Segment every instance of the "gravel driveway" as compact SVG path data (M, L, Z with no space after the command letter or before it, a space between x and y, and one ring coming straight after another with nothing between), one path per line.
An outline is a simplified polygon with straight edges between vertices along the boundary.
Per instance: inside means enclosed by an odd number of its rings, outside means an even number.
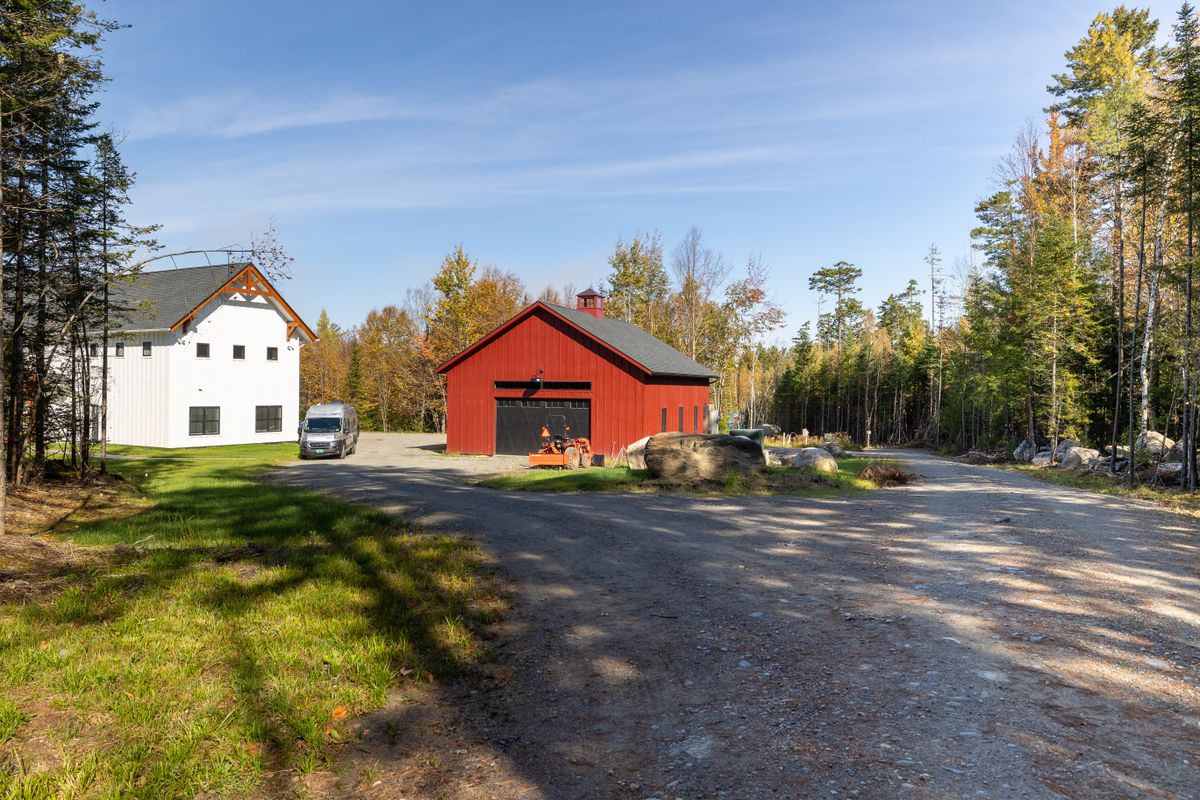
M437 528L469 533L514 586L514 611L495 635L496 658L484 674L455 686L405 689L388 708L368 719L335 784L319 787L327 796L541 798L1069 797L1073 798L1200 797L1200 545L1196 521L1128 501L1062 489L1021 475L953 462L917 452L893 452L923 477L916 485L844 498L693 498L657 495L543 495L500 492L466 485L467 478L505 466L491 460L440 457L433 437L364 436L357 456L338 462L308 462L283 470L281 480L324 488Z

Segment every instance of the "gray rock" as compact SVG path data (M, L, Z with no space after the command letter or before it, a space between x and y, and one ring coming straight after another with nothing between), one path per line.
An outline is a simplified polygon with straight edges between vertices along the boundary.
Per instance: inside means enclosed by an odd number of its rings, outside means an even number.
M1080 442L1068 438L1060 440L1055 451L1055 461L1060 462L1064 460L1071 448L1080 447Z
M1066 450L1061 457L1059 466L1063 469L1081 469L1090 467L1091 464L1098 459L1100 454L1097 450L1083 447L1073 446Z
M844 455L845 451L841 446L834 442L828 442L821 445L820 449L825 450L830 455L835 457Z
M837 472L838 468L836 460L827 452L820 448L803 448L796 452L783 457L781 461L789 466L813 469L818 472L830 473Z
M645 448L651 437L647 436L640 439L626 447L626 452L630 469L642 470L646 469L645 456Z
M1180 482L1182 476L1183 462L1179 461L1165 461L1155 465L1154 472L1157 479L1163 483L1176 483Z
M655 477L683 481L709 480L722 481L731 472L744 475L761 471L767 464L765 451L760 445L746 438L715 434L664 433L651 436L644 449L645 466Z
M1135 450L1144 452L1152 456L1161 456L1175 446L1175 441L1168 438L1159 432L1153 431L1146 431L1137 437L1135 444Z
M1040 452L1033 456L1030 463L1035 466L1048 466L1052 463L1051 453L1049 450Z
M1036 454L1037 450L1036 446L1027 439L1021 442L1014 450L1012 454L1014 461L1029 463Z

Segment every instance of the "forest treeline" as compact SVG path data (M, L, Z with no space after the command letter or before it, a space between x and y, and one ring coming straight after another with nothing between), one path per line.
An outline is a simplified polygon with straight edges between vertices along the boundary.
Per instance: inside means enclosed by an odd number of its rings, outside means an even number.
M1023 130L998 166L996 184L975 209L979 223L972 233L975 254L948 274L935 247L914 279L873 310L857 301L859 269L845 263L817 271L810 284L825 302L815 332L804 327L796 338L775 398L776 415L786 427L845 431L858 438L960 448L1010 448L1023 439L1040 445L1069 437L1100 447L1133 447L1142 431L1157 430L1180 442L1185 484L1195 488L1196 358L1193 289L1200 183L1200 24L1194 7L1185 3L1165 36L1147 11L1123 7L1099 15L1066 54L1065 70L1049 79L1053 101L1042 124Z
M89 358L89 347L108 337L110 325L109 289L113 281L127 279L145 262L136 262L134 253L153 250L152 230L127 224L124 213L133 176L122 163L114 136L97 128L97 95L105 81L98 50L103 35L117 27L72 1L0 2L0 253L3 304L2 417L5 477L20 483L44 472L51 445L65 445L69 462L86 467L90 461L89 449L103 412L102 383Z
M445 379L435 368L507 320L535 299L574 308L578 286L548 287L535 297L515 274L493 266L481 267L460 245L446 256L430 282L408 293L403 303L373 309L359 325L342 328L322 312L316 327L318 342L301 350L301 405L344 399L356 404L364 428L379 430L445 430ZM763 345L769 334L783 326L784 314L769 292L769 272L760 258L751 255L739 270L706 243L699 228L692 228L667 256L657 232L618 240L607 260L607 270L593 286L606 295L606 315L635 323L721 375L714 387L714 402L764 421L781 368L783 349Z

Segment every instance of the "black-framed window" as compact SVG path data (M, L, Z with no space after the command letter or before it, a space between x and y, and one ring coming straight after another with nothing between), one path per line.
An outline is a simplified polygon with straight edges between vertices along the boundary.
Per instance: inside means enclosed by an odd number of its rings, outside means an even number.
M699 418L698 413L699 409L698 405L693 405L693 433L699 433L699 427L698 422Z
M89 353L91 357L99 357L100 353L100 347L98 343L93 342L89 344Z
M683 433L684 431L684 406L678 406L678 432Z
M266 360L271 361L278 361L278 347L266 347Z
M661 413L661 432L665 433L667 430L667 408L662 406Z
M232 347L234 360L245 360L245 345L233 345Z
M220 407L189 407L189 435L194 436L220 435Z
M255 432L282 432L282 406L277 405L275 406L256 406Z
M198 343L196 345L196 358L210 358L210 343Z
M151 357L152 353L152 343L149 341L142 341L142 357Z
M122 342L117 342L114 346L114 356L117 358L123 358L125 354L125 344Z

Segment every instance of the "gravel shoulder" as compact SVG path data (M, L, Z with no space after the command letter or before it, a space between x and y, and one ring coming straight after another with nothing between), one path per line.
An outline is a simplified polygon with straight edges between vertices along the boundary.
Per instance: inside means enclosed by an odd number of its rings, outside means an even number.
M362 739L348 750L340 773L310 787L315 796L547 798L990 797L1200 797L1200 545L1194 520L1113 497L1070 491L1020 475L910 452L892 452L922 477L917 484L844 498L767 497L701 498L664 495L540 494L495 491L467 485L473 477L505 468L491 460L441 457L421 438L363 437L359 454L346 461L297 463L277 476L473 537L512 587L514 611L492 635L496 656L475 675L451 687L405 687L385 710L362 721Z

